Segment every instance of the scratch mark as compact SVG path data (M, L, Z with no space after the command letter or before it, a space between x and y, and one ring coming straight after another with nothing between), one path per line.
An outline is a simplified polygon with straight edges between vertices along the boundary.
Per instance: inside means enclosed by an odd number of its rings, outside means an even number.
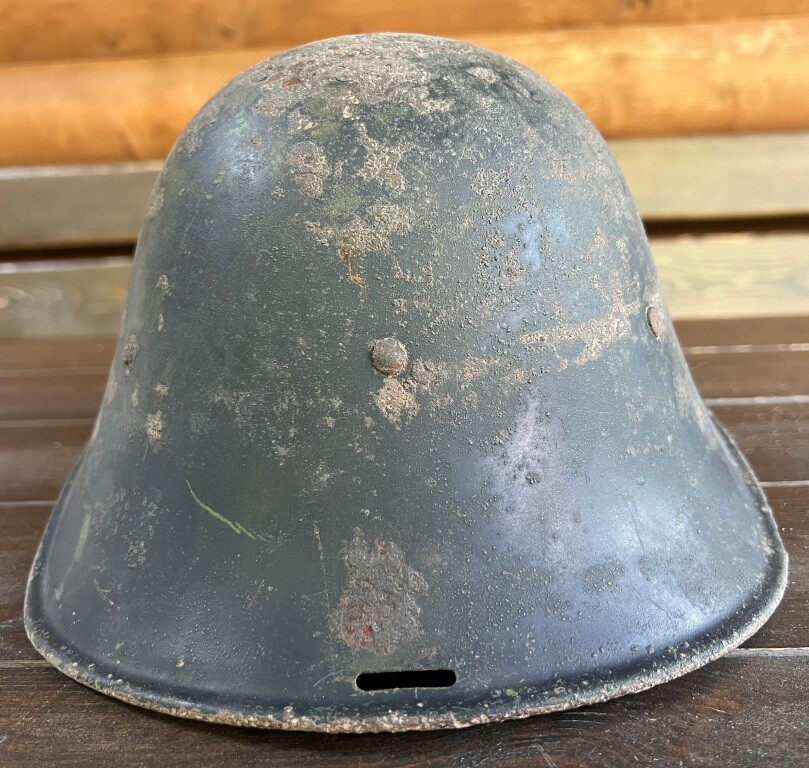
M634 528L642 551L645 553L645 549L643 541L640 534L636 516L637 508L636 504L633 498L629 497L627 500L629 504L630 508L630 514L632 518Z
M257 587L255 592L245 606L248 610L252 606L256 599L258 595L264 587L265 582L264 578L259 581L253 583L257 583Z
M224 523L236 533L245 535L252 540L259 540L266 543L271 543L269 538L251 529L244 526L240 522L232 521L205 504L196 494L186 479L186 483L192 496L197 504L204 510L218 520Z
M326 570L325 565L325 554L321 538L319 527L317 522L313 522L313 530L318 549L322 575L324 584L324 588L322 594L324 594L329 617L331 615L331 603ZM332 671L327 675L319 680L315 687L328 678L337 676L337 664L333 650L330 643L328 653Z
M329 679L337 677L337 672L331 672L321 678L315 683L314 683L313 687L316 688L322 683Z
M113 606L115 605L108 595L112 588L102 589L98 581L94 579L96 590L101 597Z
M542 746L541 744L537 744L538 749L545 761L548 768L558 768L557 764L555 763Z
M318 524L313 522L313 529L316 540L319 553L322 574L323 578L324 586L323 594L325 595L326 602L329 614L331 614L331 607L327 576L325 568L325 555L322 543Z

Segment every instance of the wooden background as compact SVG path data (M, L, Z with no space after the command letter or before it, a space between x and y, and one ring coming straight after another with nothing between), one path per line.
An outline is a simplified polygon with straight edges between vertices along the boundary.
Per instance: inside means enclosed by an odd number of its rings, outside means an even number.
M147 765L512 766L671 765L716 766L809 766L809 147L809 0L146 0L0 0L0 765ZM21 609L26 572L53 500L92 428L120 321L133 248L151 185L179 131L203 102L235 73L280 49L315 38L364 31L413 31L461 38L512 56L543 74L575 100L608 138L638 204L691 370L706 402L739 442L765 486L790 554L790 582L784 602L772 620L743 648L699 672L649 692L583 710L456 733L408 734L391 738L348 739L263 733L181 722L108 700L69 681L36 656L22 630Z

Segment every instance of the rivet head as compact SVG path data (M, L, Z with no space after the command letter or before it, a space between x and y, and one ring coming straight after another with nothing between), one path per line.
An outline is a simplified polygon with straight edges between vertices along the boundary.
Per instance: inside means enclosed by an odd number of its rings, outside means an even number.
M665 320L662 311L655 305L648 305L646 312L646 318L647 324L652 334L655 338L659 338L663 333L665 329Z
M371 360L376 370L385 375L396 376L403 372L408 363L408 353L403 344L394 338L384 338L372 341L369 346L370 350Z

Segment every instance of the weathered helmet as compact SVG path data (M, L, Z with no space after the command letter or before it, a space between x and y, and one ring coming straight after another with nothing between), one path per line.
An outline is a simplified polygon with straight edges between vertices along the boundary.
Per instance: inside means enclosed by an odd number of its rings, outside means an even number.
M76 680L129 702L186 717L243 725L348 732L460 726L569 708L641 690L690 671L741 643L766 621L785 589L786 557L765 498L736 447L700 402L675 337L636 209L606 144L579 110L545 80L506 58L459 42L411 35L365 35L315 42L274 57L237 76L200 111L178 140L154 190L137 249L118 351L93 437L60 496L32 570L24 618L32 642L47 659Z

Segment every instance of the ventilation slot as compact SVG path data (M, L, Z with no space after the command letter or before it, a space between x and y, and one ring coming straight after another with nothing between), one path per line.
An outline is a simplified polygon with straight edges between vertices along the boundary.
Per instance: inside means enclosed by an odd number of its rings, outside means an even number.
M443 688L450 687L455 684L457 677L454 671L447 669L438 669L434 670L415 670L360 673L356 679L356 684L359 689L365 691L372 691L396 689L435 688Z

